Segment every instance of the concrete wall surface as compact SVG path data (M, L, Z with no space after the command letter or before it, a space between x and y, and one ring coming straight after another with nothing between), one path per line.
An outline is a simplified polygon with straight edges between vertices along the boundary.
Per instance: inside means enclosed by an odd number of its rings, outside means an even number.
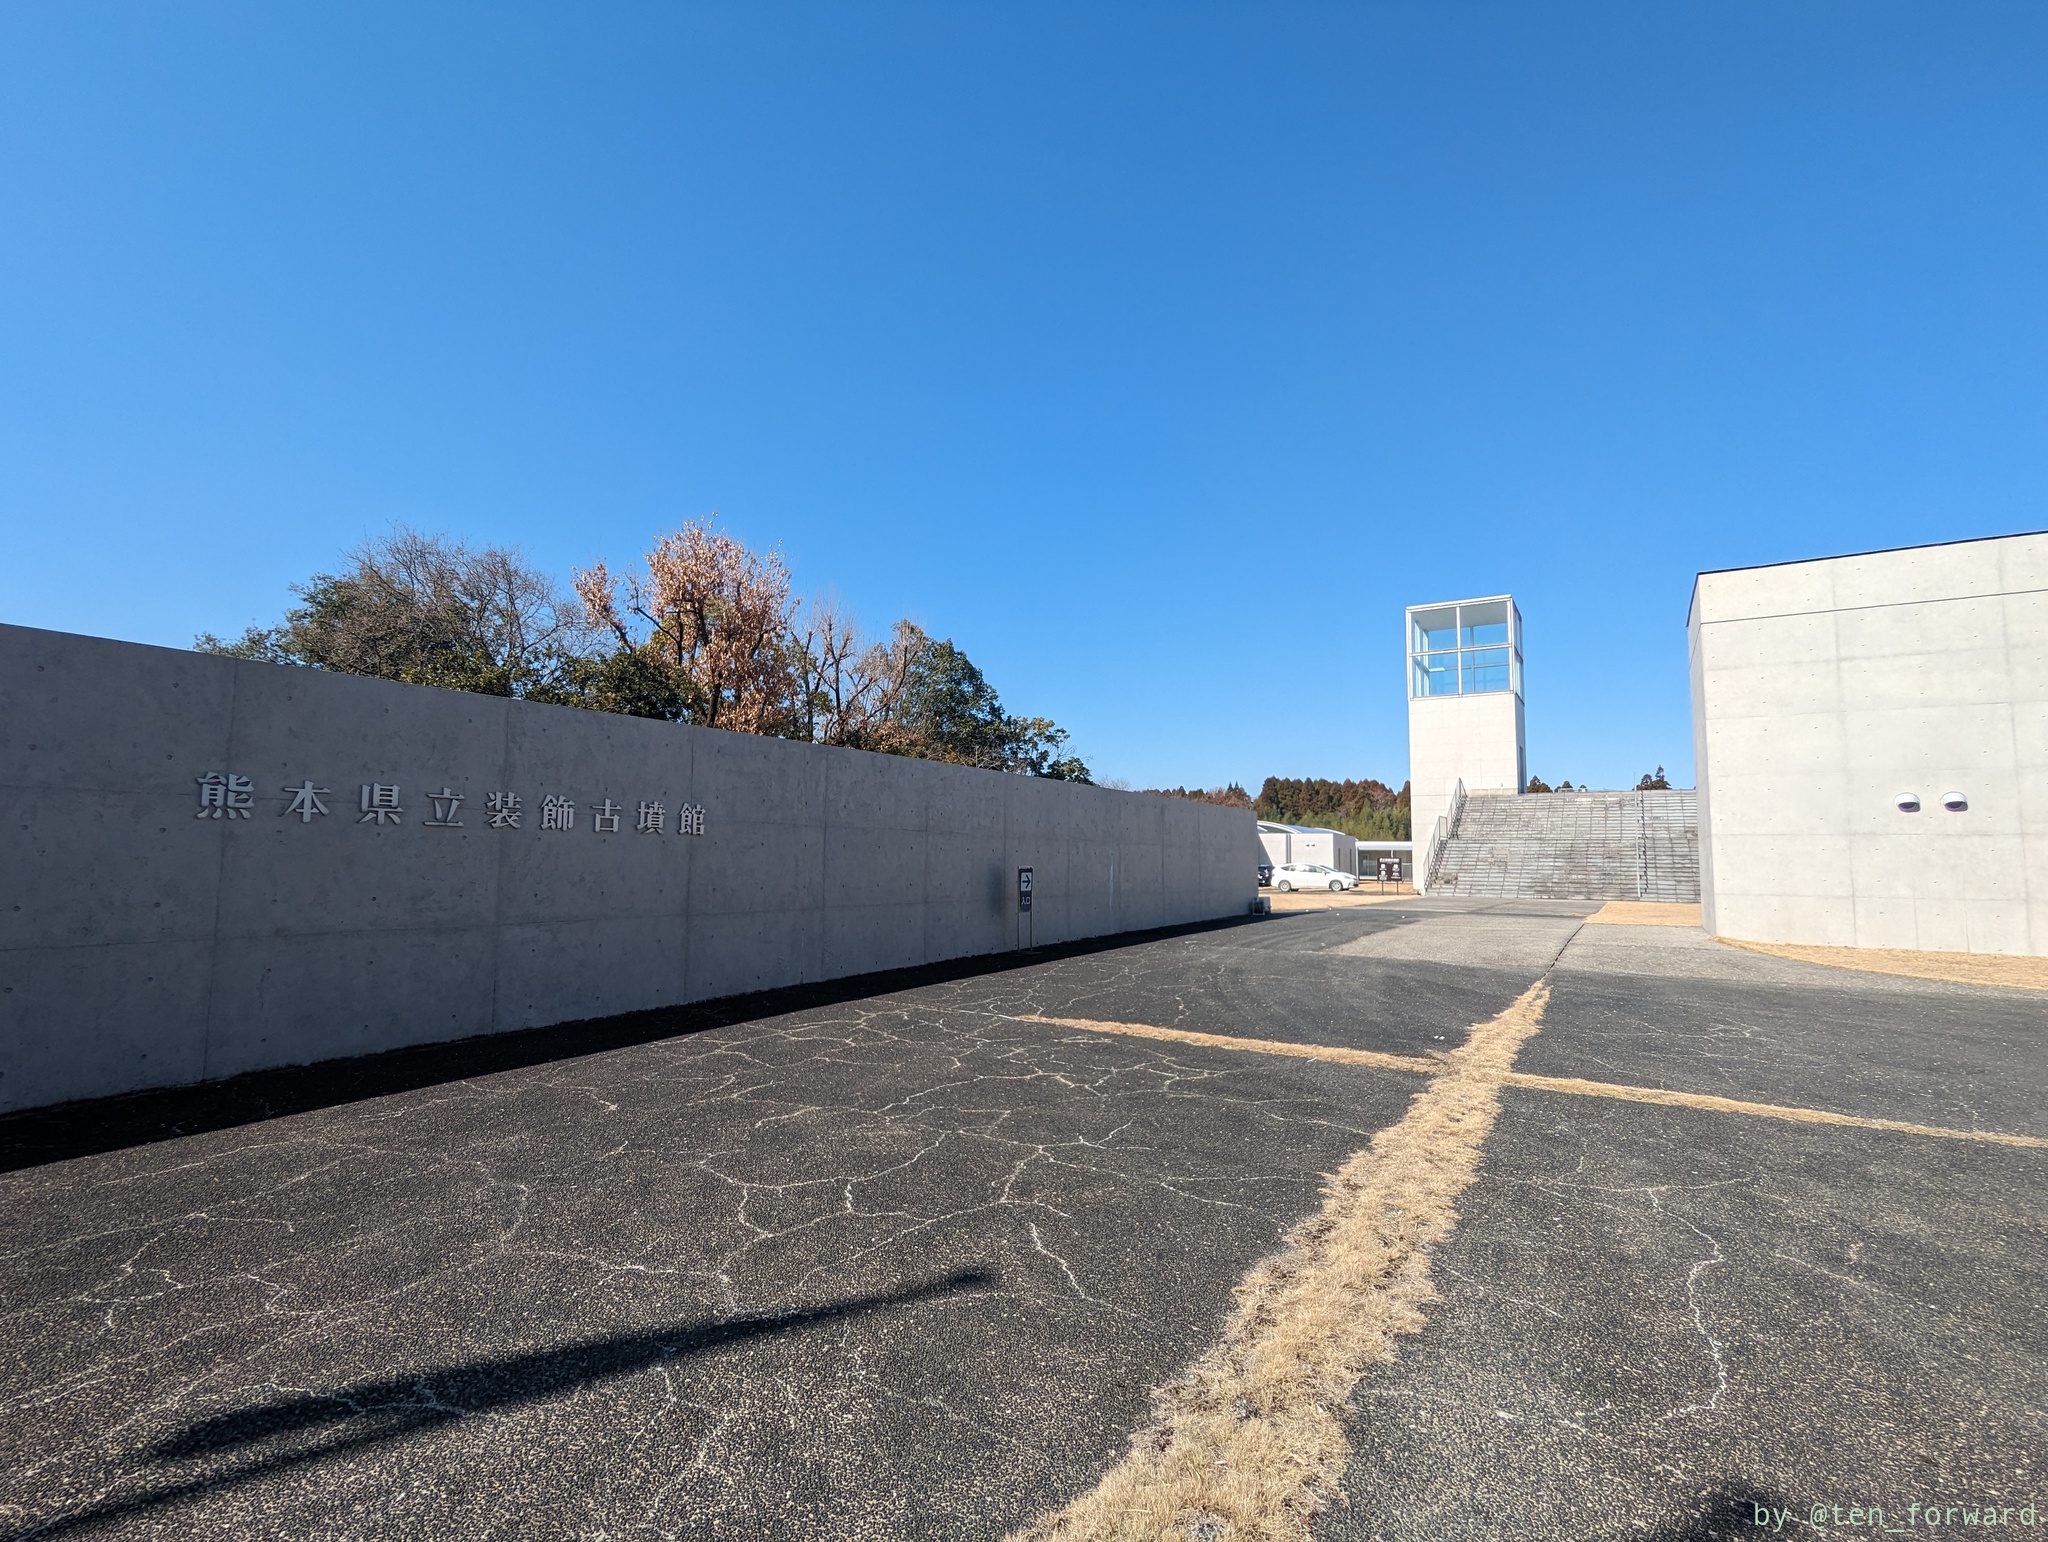
M1689 619L1703 901L1708 932L1757 941L2039 955L2048 952L2048 534L2030 534L1699 575ZM1945 794L1962 793L1968 807L1952 813L1941 805ZM1912 793L1920 811L1901 812L1897 799Z
M617 1013L1018 947L1017 868L1036 870L1032 938L1040 944L1246 913L1259 848L1249 812L973 769L0 625L0 775L11 813L0 841L0 1110ZM549 797L574 804L561 818L544 817Z
M1409 698L1411 830L1419 861L1425 860L1438 817L1449 814L1455 785L1462 779L1468 791L1521 791L1523 780L1525 719L1521 695L1511 692Z
M1339 872L1357 875L1357 844L1354 838L1342 832L1318 831L1315 836L1296 848L1298 852L1305 850L1310 854L1305 856L1297 855L1296 861L1304 860L1330 867Z

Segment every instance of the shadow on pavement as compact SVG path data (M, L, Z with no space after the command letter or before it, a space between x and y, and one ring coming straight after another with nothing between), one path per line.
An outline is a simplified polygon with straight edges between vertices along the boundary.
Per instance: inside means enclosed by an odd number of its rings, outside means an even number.
M662 1327L596 1338L545 1350L491 1357L262 1402L193 1423L148 1447L142 1459L157 1466L213 1457L244 1458L228 1469L118 1497L0 1534L0 1541L78 1534L171 1504L234 1488L271 1474L355 1453L475 1416L559 1396L581 1386L634 1374L650 1367L773 1334L932 1300L995 1283L993 1271L973 1267L918 1285L805 1310Z
M1652 1530L1626 1533L1642 1542L1725 1542L1729 1539L1750 1539L1808 1532L1808 1510L1781 1494L1754 1485L1724 1482L1702 1495L1694 1514L1669 1519Z
M0 1116L0 1173L287 1116L509 1070L519 1069L925 986L954 982L1165 939L1268 923L1276 917L1245 916L937 963L610 1017L404 1048L359 1057L259 1071L213 1082L37 1108Z

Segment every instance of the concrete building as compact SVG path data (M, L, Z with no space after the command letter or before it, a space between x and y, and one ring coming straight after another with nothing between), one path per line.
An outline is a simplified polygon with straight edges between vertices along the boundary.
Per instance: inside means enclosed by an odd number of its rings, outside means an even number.
M1355 875L1358 871L1358 842L1350 835L1326 828L1297 826L1259 820L1257 827L1260 842L1268 860L1276 866L1289 862L1322 864L1340 872Z
M1497 596L1411 607L1405 612L1409 671L1409 734L1412 823L1418 885L1428 873L1435 845L1446 836L1460 784L1466 792L1519 792L1526 784L1526 766L1521 615L1511 596Z
M0 831L0 1110L211 1079L247 1071L602 1016L1076 938L1245 914L1255 893L1253 818L1248 811L929 762L3 625L0 632L0 789L10 814ZM1032 914L1020 914L1018 868L1035 869Z
M1413 882L1414 864L1413 842L1409 841L1361 839L1356 846L1357 873L1363 879L1374 879L1377 875L1379 858L1386 857L1396 859L1400 864L1399 875L1402 882Z
M2048 955L2048 534L2038 533L1699 574L1688 620L1699 807L1702 900L1707 931L1731 938L1788 943Z
M1260 843L1267 860L1277 866L1290 861L1320 863L1365 879L1377 876L1377 860L1384 856L1400 860L1402 880L1411 882L1414 869L1414 849L1412 841L1355 838L1342 832L1316 827L1304 827L1260 820L1257 827Z

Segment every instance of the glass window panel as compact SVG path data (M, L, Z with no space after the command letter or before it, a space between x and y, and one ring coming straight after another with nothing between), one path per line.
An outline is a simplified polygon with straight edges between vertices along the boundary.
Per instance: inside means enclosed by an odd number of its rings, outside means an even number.
M1496 601L1460 607L1461 644L1467 647L1504 645L1509 642L1507 601Z
M1504 647L1472 650L1464 654L1464 693L1500 692L1510 690L1510 651Z
M1413 693L1423 697L1456 694L1459 688L1458 662L1459 654L1453 653L1418 655L1414 658L1414 676Z
M1435 609L1413 612L1411 616L1412 630L1411 651L1419 653L1439 649L1448 649L1456 646L1457 610L1453 605Z

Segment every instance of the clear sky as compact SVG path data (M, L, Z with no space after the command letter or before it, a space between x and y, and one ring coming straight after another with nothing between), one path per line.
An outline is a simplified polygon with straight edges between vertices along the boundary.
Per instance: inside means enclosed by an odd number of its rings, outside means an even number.
M804 591L830 586L876 629L905 613L969 651L1014 710L1056 717L1097 772L1146 785L1296 775L1405 777L1404 604L1512 590L1527 616L1530 769L1615 786L1658 762L1691 780L1683 623L1694 571L2048 526L2048 9L2036 4L966 5L11 4L0 22L0 620L176 645L279 616L289 586L395 522L518 546L550 570L632 559L658 530L713 510L747 542L781 545Z

